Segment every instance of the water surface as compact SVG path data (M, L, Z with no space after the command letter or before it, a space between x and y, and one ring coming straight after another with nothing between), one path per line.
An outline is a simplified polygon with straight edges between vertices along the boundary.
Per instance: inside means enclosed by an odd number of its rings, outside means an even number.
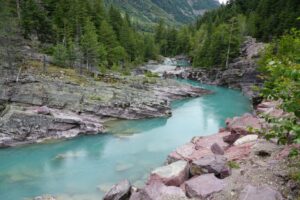
M163 164L168 154L177 147L189 141L194 135L209 135L217 132L219 128L224 126L224 122L226 118L242 114L251 110L249 101L240 92L224 88L204 85L189 81L192 84L214 90L214 94L192 99L177 101L172 103L173 113L172 118L165 118L130 121L122 121L110 124L111 128L109 133L104 135L80 137L72 140L45 144L34 145L17 148L0 150L0 200L19 200L44 194L62 195L63 199L82 200L88 200L101 199L104 190L114 183L126 178L136 185L141 185L151 170Z

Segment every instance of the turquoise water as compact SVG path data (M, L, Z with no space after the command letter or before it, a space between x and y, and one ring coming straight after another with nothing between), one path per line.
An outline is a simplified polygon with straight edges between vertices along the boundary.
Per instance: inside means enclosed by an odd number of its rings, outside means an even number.
M62 199L83 200L101 199L104 190L117 181L127 178L137 185L141 185L151 170L163 164L168 154L178 146L187 142L195 135L209 135L217 132L219 128L224 126L224 120L228 117L240 115L251 110L249 101L240 92L224 88L209 86L202 86L214 91L214 94L192 99L177 101L172 103L173 113L172 118L153 119L130 121L122 121L110 124L111 128L109 134L94 136L81 137L71 140L45 144L34 145L17 148L0 150L0 200L18 200L43 194L61 195ZM197 83L189 82L195 85L201 85Z

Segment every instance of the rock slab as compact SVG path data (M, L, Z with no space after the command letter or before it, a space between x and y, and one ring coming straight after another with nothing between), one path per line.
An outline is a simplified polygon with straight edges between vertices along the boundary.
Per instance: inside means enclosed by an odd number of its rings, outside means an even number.
M130 200L188 200L188 199L182 189L178 187L171 186L167 186L160 182L153 182L149 185L148 185L144 188L138 191L133 193L130 198Z
M195 176L203 174L212 173L214 173L217 177L222 178L224 178L230 175L231 174L231 170L227 164L227 160L225 157L218 155L215 155L211 156L206 156L199 159L191 163L190 171L191 175Z
M221 191L225 186L225 182L224 181L217 178L216 178L214 174L206 174L197 177L185 182L185 189L188 196L188 197L193 198L198 198L203 199L207 198L214 193Z
M188 163L185 161L180 160L171 164L161 167L158 168L153 171L152 172L148 181L148 183L157 182L161 182L168 186L180 186L188 177Z

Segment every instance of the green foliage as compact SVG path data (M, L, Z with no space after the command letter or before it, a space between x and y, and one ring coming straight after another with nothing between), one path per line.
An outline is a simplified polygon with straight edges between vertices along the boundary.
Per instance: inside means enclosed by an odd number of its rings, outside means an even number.
M34 0L22 0L21 3L21 18L22 32L27 39L37 39L41 47L46 46L55 47L51 50L49 47L47 52L53 54L58 65L63 66L78 67L85 63L87 70L93 70L99 68L104 69L104 67L111 68L114 63L127 62L134 64L138 64L147 59L157 57L157 53L156 46L148 43L145 49L145 37L152 38L152 36L145 36L135 30L130 15L123 15L117 8L110 5L110 9L107 10L102 0L63 0L59 1L47 0L38 1ZM15 1L10 7L13 13L16 13ZM153 50L152 55L148 52Z
M56 65L61 66L63 67L67 65L68 55L68 51L66 47L62 44L57 44L54 48L54 54L53 52L54 61Z
M149 78L157 78L160 76L156 73L154 73L150 71L147 71L144 75Z
M290 150L289 157L291 157L291 158L299 156L299 150L297 148L293 148ZM299 180L300 180L300 179L299 178Z
M238 163L234 161L230 161L229 160L228 165L231 169L240 169L240 167Z
M88 69L89 67L90 66L98 66L99 62L99 56L98 52L99 48L98 38L95 26L94 25L90 20L87 20L84 29L84 33L81 37L81 41L80 41L84 58L85 63L87 67Z
M260 61L260 69L264 75L264 86L261 91L262 96L267 99L276 100L281 101L283 110L293 114L279 119L271 119L267 118L273 125L272 129L265 135L268 138L278 137L280 143L300 143L300 126L299 122L300 112L300 65L299 61L300 51L299 53L300 45L300 31L293 29L290 34L286 34L278 40L275 40L267 49Z

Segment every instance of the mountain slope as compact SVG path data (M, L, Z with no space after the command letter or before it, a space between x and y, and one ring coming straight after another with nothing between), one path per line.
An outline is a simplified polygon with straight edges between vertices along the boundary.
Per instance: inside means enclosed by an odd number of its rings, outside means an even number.
M196 17L202 14L207 10L211 9L216 8L221 4L216 0L155 0L105 0L106 5L108 6L111 4L118 7L122 10L130 15L133 19L135 21L152 24L157 22L162 19L171 24L177 24L188 23L196 19Z

